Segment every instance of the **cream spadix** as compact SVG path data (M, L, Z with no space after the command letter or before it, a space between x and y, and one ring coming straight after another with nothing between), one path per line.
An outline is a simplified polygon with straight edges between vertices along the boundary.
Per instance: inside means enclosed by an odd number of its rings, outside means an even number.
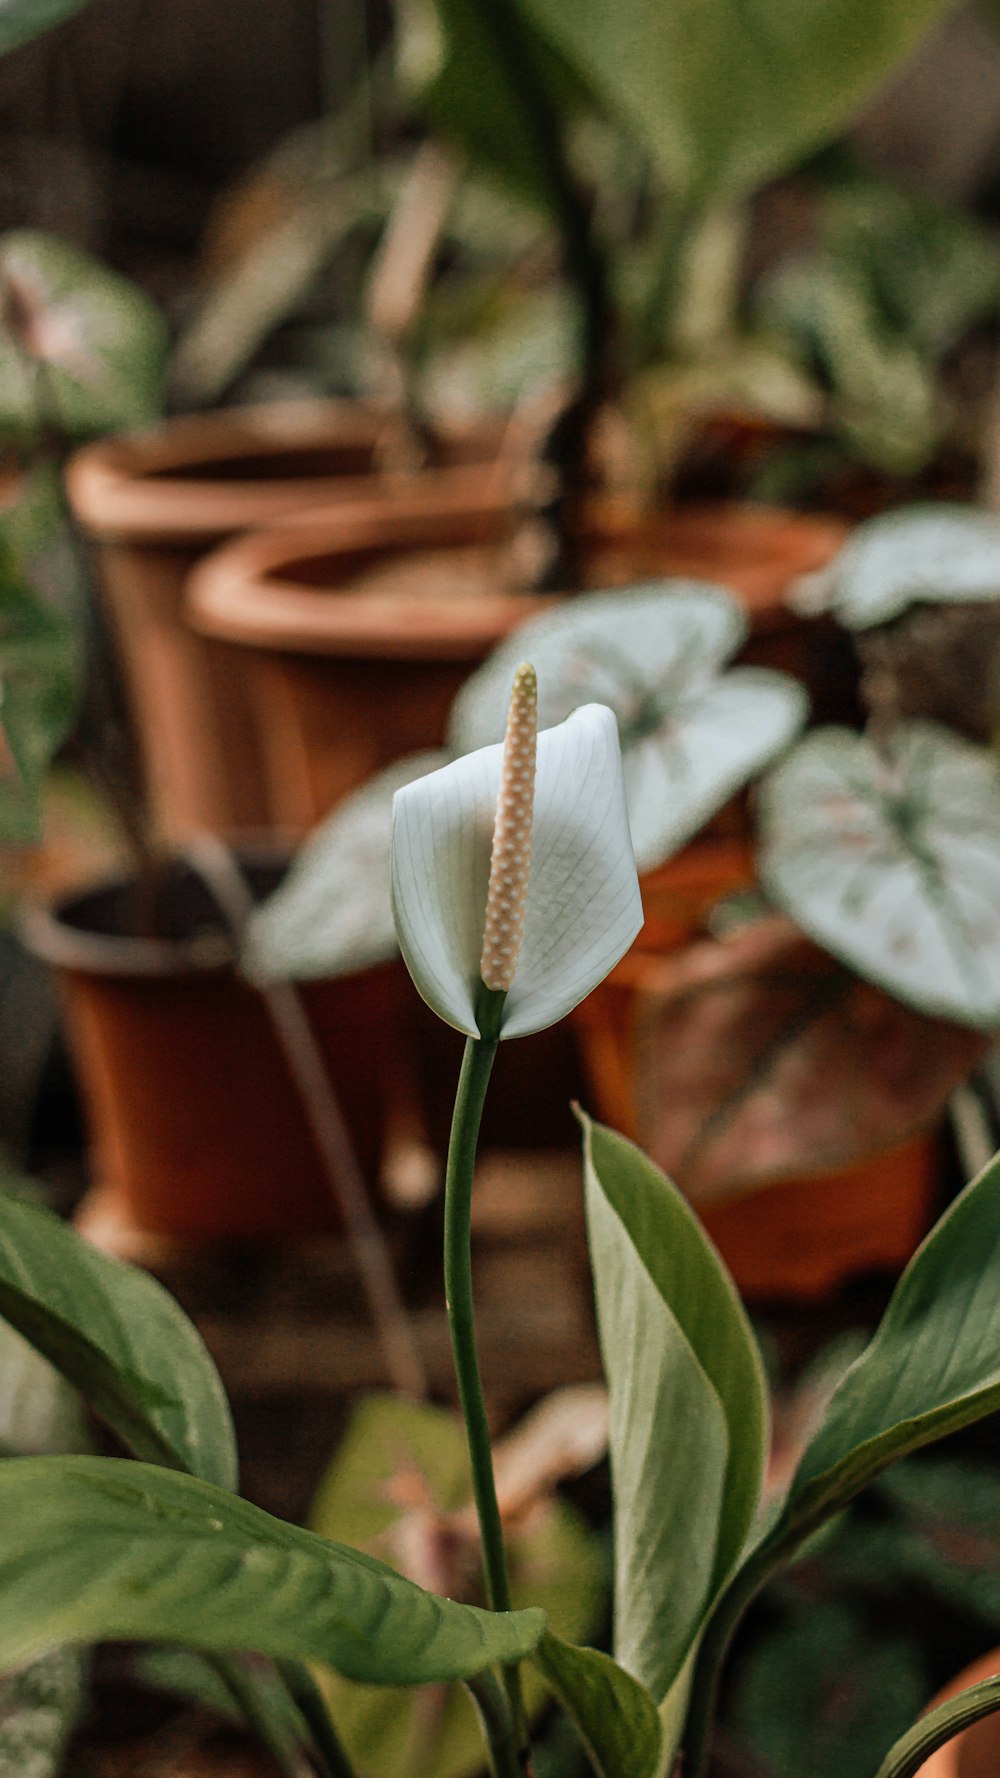
M616 719L606 706L589 704L538 736L530 856L523 934L501 1019L501 1039L537 1032L564 1017L606 975L631 944L643 921L626 808ZM391 874L394 919L402 954L421 996L444 1020L469 1036L478 1036L475 1007L480 988L491 858L501 781L503 746L495 745L473 752L397 791L393 806Z

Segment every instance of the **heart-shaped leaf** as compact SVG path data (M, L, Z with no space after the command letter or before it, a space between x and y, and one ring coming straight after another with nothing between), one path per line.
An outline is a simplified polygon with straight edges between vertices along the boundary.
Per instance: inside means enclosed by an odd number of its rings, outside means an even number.
M69 1739L87 1707L85 1680L86 1657L80 1650L65 1648L54 1650L19 1671L0 1679L0 1778L56 1778L63 1769L63 1759Z
M1000 773L993 755L929 722L898 724L886 751L842 728L815 730L770 775L760 791L760 878L773 900L811 936L862 975L918 1010L986 1030L1000 1024Z
M254 980L330 978L377 965L399 954L390 897L389 862L393 796L398 788L449 763L449 754L439 751L410 755L390 766L338 805L304 842L279 889L255 909L246 929L242 962L245 972Z
M600 0L523 0L526 13L653 156L674 190L701 200L748 191L798 161L809 149L836 134L895 64L911 51L951 0L836 0L700 0L693 7L676 0L622 0L613 9Z
M54 1215L6 1191L0 1193L0 1314L81 1393L95 1411L137 1456L193 1473L225 1487L236 1487L237 1461L231 1421L221 1381L197 1331L165 1290L146 1274L94 1251Z
M638 869L649 870L677 851L736 790L788 743L801 726L808 708L805 693L791 678L768 670L744 668L720 675L720 669L742 643L747 621L735 600L721 588L688 581L665 581L618 592L581 595L519 628L465 684L453 708L449 739L459 755L503 737L510 680L520 660L531 660L538 675L540 725L559 723L582 701L606 703L617 717L632 840Z
M984 1680L952 1696L924 1715L893 1746L880 1766L875 1778L917 1778L925 1763L936 1750L983 1718L1000 1711L1000 1675Z
M853 630L889 622L915 602L932 603L1000 600L1000 516L976 508L942 503L898 509L859 526L829 568L830 602L838 619Z
M0 1521L8 1530L0 1545L0 1668L12 1668L57 1646L106 1640L173 1641L206 1651L254 1650L281 1659L320 1660L360 1683L407 1685L470 1676L492 1664L521 1660L533 1651L545 1627L541 1611L497 1614L454 1603L424 1591L376 1560L283 1522L198 1478L124 1460L78 1457L14 1458L0 1466Z
M82 9L88 0L2 0L0 7L0 56L44 32Z
M735 1289L688 1205L662 1173L625 1138L583 1117L586 1203L602 1352L611 1395L611 1455L616 1501L616 1659L661 1702L684 1665L710 1604L739 1558L758 1505L766 1444L766 1400L760 1358Z
M475 1597L480 1587L481 1554L464 1429L457 1416L440 1407L380 1395L364 1402L355 1412L309 1515L315 1531L332 1533L452 1598ZM356 1766L374 1778L472 1778L482 1767L482 1737L469 1698L457 1687L430 1693L362 1688L331 1675L323 1680L337 1727ZM576 1640L594 1632L605 1602L604 1560L595 1540L568 1505L550 1493L520 1503L513 1519L507 1512L502 1481L504 1443L498 1445L496 1457L513 1605L538 1605L560 1634ZM522 1677L526 1711L532 1721L544 1702L545 1687L528 1668Z
M155 419L160 408L167 339L165 322L141 289L60 239L32 229L18 229L0 236L0 299L5 325L0 342L0 411L6 432L19 431L30 437L53 430L71 440ZM25 360L39 365L38 379L26 375Z
M653 1778L658 1769L663 1735L656 1707L648 1691L607 1655L591 1649L574 1647L547 1631L531 1658L577 1727L600 1778Z

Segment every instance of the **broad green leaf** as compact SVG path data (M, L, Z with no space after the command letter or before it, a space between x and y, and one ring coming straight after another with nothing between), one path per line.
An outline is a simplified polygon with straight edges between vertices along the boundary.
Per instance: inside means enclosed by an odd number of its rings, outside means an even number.
M160 409L167 340L165 323L148 297L135 285L58 238L36 230L17 229L0 236L0 299L6 324L0 337L0 430L33 436L54 431L69 440L145 423L156 417Z
M464 1428L455 1414L431 1405L379 1395L364 1402L355 1412L314 1503L310 1523L315 1530L349 1542L451 1597L475 1597L480 1589L480 1558ZM392 1692L349 1684L330 1674L322 1680L340 1733L357 1768L375 1778L471 1778L482 1766L482 1735L470 1702L461 1688ZM513 1607L537 1605L559 1634L576 1641L594 1632L605 1602L605 1564L596 1539L563 1501L542 1497L505 1528ZM544 1702L545 1688L529 1667L523 1674L526 1709L533 1720ZM503 1496L503 1443L497 1448L498 1486Z
M876 1778L915 1778L932 1753L975 1723L1000 1710L1000 1675L985 1680L956 1694L923 1716L894 1744L879 1768Z
M0 1458L93 1450L94 1443L80 1397L49 1363L9 1324L0 1320Z
M763 669L719 670L744 639L747 621L734 599L722 589L691 581L665 581L618 592L582 595L522 626L465 684L453 708L449 740L459 755L502 738L511 678L520 660L531 660L538 674L540 726L558 723L584 700L607 704L617 717L632 840L638 869L649 870L678 850L746 781L790 741L803 722L808 704L804 691L789 677Z
M835 135L887 75L916 45L954 0L659 0L623 0L613 9L600 0L524 0L525 12L648 150L675 191L702 201L747 191L795 164L811 149Z
M0 56L44 32L82 9L88 0L0 0Z
M574 1647L547 1631L531 1658L560 1702L576 1724L600 1778L654 1778L660 1758L662 1735L656 1707L648 1691L606 1655L591 1649Z
M772 898L812 939L904 1003L982 1030L1000 1025L1000 772L991 752L960 739L935 723L915 721L897 725L885 751L847 730L831 727L813 731L769 776L761 788L759 869L762 883Z
M915 602L1000 601L1000 516L976 508L942 504L901 508L860 525L829 568L832 607L838 619L852 629L863 629L892 620Z
M897 1286L874 1337L835 1391L824 1419L796 1471L783 1512L772 1538L803 1524L815 1525L836 1511L892 1461L1000 1407L1000 1305L996 1285L1000 1256L1000 1159L995 1159L959 1196L914 1256Z
M197 1478L124 1460L80 1457L17 1458L0 1465L0 1520L10 1531L0 1550L0 1669L15 1666L57 1646L106 1640L172 1641L205 1651L253 1650L280 1659L318 1659L361 1683L412 1684L473 1675L492 1663L523 1659L533 1650L545 1627L541 1611L496 1614L464 1606L426 1592L374 1559L296 1528Z
M0 1313L82 1396L135 1455L191 1472L224 1487L236 1487L237 1463L231 1421L220 1379L197 1331L165 1290L146 1274L96 1252L54 1215L7 1192L0 1192Z
M688 1656L706 1611L738 1560L757 1508L766 1446L766 1400L759 1354L734 1287L687 1204L662 1173L630 1142L583 1116L586 1202L602 1351L611 1395L611 1453L616 1503L616 1658L661 1702Z
M411 755L389 767L343 801L307 838L279 889L255 909L246 929L242 965L253 980L329 978L373 966L398 955L389 884L389 859L393 796L398 788L445 765L450 755L439 751Z
M50 1652L19 1671L0 1678L0 1778L56 1778L63 1769L63 1758L70 1737L86 1710L85 1655L79 1650L62 1648Z
M629 836L616 725L610 710L591 703L574 712L565 722L539 733L527 917L517 970L504 1006L500 1040L539 1031L563 1018L619 960L642 925L641 902ZM483 748L397 791L393 807L391 880L394 916L402 955L421 995L446 1022L470 1035L479 1035L475 1015L502 747Z

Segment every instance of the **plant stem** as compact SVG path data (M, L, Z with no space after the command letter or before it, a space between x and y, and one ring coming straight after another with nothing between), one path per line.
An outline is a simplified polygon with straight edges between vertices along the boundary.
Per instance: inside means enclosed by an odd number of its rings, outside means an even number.
M280 1660L275 1663L277 1671L300 1712L309 1731L323 1768L324 1778L355 1778L354 1770L338 1737L322 1694L307 1667L299 1662Z
M493 1672L488 1669L464 1682L475 1702L489 1750L493 1778L523 1778L524 1769L507 1699Z
M701 1778L707 1756L710 1735L715 1715L721 1671L734 1633L745 1611L767 1581L802 1541L802 1534L766 1539L749 1557L720 1598L705 1629L694 1669L683 1746L683 1778Z
M285 1778L307 1778L308 1769L296 1740L286 1722L272 1713L244 1665L238 1656L217 1656L212 1663L245 1720L267 1748ZM345 1778L352 1778L348 1771ZM339 1773L334 1778L343 1778Z
M478 1136L485 1096L498 1044L499 1018L505 995L482 990L477 1010L482 1037L467 1040L457 1091L446 1167L444 1241L444 1277L446 1301L459 1396L466 1429L475 1503L480 1527L487 1598L493 1611L510 1611L511 1604L502 1529L494 1479L491 1442L475 1339L471 1257L471 1201ZM519 1676L516 1665L503 1671L516 1732L526 1740Z

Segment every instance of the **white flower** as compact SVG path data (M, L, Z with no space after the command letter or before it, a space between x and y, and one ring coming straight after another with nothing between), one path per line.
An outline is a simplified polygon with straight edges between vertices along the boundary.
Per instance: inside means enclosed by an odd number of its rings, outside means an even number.
M523 936L503 1009L500 1036L504 1039L540 1030L564 1017L606 975L631 944L642 924L642 909L629 830L616 719L610 709L592 703L538 736L530 864ZM396 930L403 956L421 996L446 1022L475 1038L491 857L504 747L495 745L478 750L397 791L393 806L391 877Z

